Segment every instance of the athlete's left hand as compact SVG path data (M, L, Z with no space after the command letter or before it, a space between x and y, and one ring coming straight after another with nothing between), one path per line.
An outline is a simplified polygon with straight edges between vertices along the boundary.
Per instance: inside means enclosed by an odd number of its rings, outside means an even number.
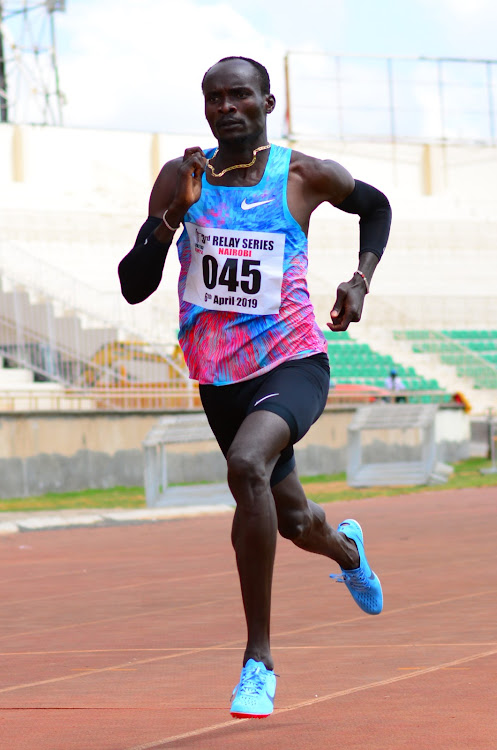
M359 278L353 277L350 281L341 283L338 287L336 301L330 313L331 323L327 323L328 328L332 331L338 332L346 330L351 322L358 322L361 318L366 290L363 281Z

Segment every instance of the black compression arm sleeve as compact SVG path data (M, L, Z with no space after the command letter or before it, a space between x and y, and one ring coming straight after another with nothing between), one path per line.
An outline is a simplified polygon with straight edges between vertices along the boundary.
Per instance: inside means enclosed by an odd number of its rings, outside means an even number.
M149 216L140 229L133 248L122 260L118 266L118 270L122 293L126 300L131 304L139 303L151 295L159 286L162 276L165 261L170 244L160 243L152 232L161 224L161 219Z
M369 184L356 180L354 190L345 200L336 207L345 212L359 214L360 218L360 247L359 254L366 252L373 252L377 257L381 258L389 237L392 213L389 202L384 194Z

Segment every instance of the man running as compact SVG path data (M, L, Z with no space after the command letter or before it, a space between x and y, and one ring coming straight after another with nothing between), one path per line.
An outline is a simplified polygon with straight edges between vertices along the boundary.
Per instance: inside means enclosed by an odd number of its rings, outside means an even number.
M381 585L365 558L361 526L349 518L334 530L327 522L323 508L307 500L297 475L293 447L322 413L327 400L330 378L326 341L315 320L306 284L308 226L311 214L323 201L360 216L360 247L358 268L349 280L340 284L328 327L333 331L345 331L350 323L359 321L373 273L387 242L392 214L387 198L372 186L354 179L341 165L267 143L266 119L276 106L265 67L250 58L224 58L208 70L202 82L206 118L219 147L215 149L190 148L162 168L151 193L148 218L140 230L134 247L118 266L123 295L132 305L143 301L158 288L173 235L183 225L177 245L181 267L179 282L180 316L179 340L192 378L198 380L201 399L211 427L226 458L228 482L236 503L232 532L248 634L241 675L232 699L231 712L234 717L262 718L272 713L276 682L270 644L271 587L277 532L306 551L327 556L341 566L342 576L331 576L345 582L358 605L367 613L379 614L383 605Z

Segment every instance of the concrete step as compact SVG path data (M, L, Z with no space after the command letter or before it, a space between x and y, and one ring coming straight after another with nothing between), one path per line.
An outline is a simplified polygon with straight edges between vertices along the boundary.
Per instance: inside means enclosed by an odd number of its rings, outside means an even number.
M24 368L8 368L2 367L0 370L0 388L10 388L31 383L33 383L33 373L31 370Z

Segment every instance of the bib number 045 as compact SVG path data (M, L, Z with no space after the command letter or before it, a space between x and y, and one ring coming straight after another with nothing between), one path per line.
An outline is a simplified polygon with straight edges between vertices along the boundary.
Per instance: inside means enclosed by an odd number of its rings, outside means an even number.
M260 260L243 259L241 262L241 279L238 278L239 268L239 258L227 258L219 273L219 265L217 259L210 255L203 255L202 262L203 279L206 288L212 290L218 285L225 285L228 291L234 293L240 286L241 291L247 294L256 294L260 291L261 285L261 271L256 267L260 265Z

